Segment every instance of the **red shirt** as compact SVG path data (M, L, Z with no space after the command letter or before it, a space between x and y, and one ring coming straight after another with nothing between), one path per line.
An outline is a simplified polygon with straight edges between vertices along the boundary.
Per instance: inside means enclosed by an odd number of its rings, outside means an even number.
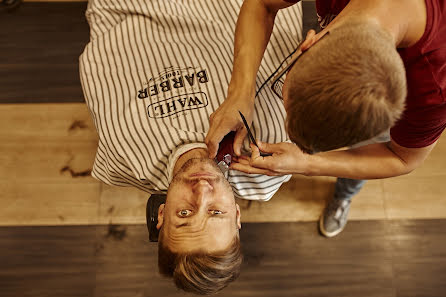
M400 49L398 51L405 65L408 90L406 102L406 108L401 118L390 131L392 139L401 146L411 148L419 148L428 146L436 141L446 127L446 4L444 0L426 0L427 14L427 22L424 34L416 44L408 48ZM316 0L316 7L321 27L324 27L348 4L349 0Z

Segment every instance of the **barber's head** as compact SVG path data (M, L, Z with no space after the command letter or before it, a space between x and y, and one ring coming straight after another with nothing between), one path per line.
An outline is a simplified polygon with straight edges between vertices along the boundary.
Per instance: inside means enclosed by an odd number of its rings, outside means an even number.
M239 207L235 202L234 196L231 187L220 170L213 161L207 158L201 159L190 159L179 169L169 186L166 203L159 208L157 229L160 229L159 244L159 269L162 274L173 277L176 285L184 290L200 294L210 294L218 291L225 287L239 275L242 258L239 237L239 229L241 228Z
M283 89L284 102L287 113L287 129L291 140L306 151L325 151L347 146L369 139L389 129L398 120L404 109L406 94L406 77L403 63L395 48L395 43L390 35L376 24L359 20L338 22L330 28L327 36L320 38L326 31L321 32L304 43L308 48L291 69L286 77Z

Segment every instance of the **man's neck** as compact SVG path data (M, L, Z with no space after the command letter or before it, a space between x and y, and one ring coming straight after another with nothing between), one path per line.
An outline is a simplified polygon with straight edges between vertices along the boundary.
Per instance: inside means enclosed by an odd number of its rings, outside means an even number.
M175 164L173 172L173 176L175 176L178 171L183 165L186 162L191 159L196 158L208 158L209 153L208 153L207 149L201 148L197 148L188 151L181 155L177 160Z

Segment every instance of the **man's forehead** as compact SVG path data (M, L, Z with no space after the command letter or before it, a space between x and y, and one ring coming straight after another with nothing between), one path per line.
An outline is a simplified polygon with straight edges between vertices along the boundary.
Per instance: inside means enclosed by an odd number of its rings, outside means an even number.
M183 234L189 234L189 236L198 236L209 233L212 234L216 232L219 233L223 233L227 229L231 229L232 223L231 216L227 214L223 216L216 216L200 218L191 218L185 219L173 218L171 222L169 222L168 230L170 234L179 234L180 237L182 233Z
M234 222L228 218L213 220L208 220L202 227L184 222L178 225L174 223L169 224L165 230L165 238L166 242L172 250L180 250L184 252L193 250L204 249L211 251L223 250L227 248L237 234L238 231Z

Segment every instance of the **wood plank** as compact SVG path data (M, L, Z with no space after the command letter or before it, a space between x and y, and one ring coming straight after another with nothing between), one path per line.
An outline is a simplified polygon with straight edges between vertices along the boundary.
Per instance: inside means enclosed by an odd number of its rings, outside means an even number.
M90 224L98 222L98 212L100 192L100 183L92 178L90 174L97 146L97 136L85 104L0 104L0 225L36 225L69 224Z
M78 297L93 296L95 284L95 260L94 256L96 235L95 227L60 227L56 228L46 227L9 227L0 229L0 284L2 296L16 297L20 296L27 297Z
M132 187L119 187L102 184L101 187L99 215L99 224L107 224L111 223L116 224L146 224L146 207L147 201L150 196L149 194Z
M375 297L445 296L446 257L444 229L446 224L444 220L410 220L352 221L349 228L335 238L329 239L316 235L314 223L250 223L243 226L241 237L245 258L240 278L216 296L354 296ZM148 241L148 234L145 225L110 226L60 227L0 227L0 285L5 296L115 296L186 296L183 292L178 291L169 280L157 275L157 245Z
M0 162L2 165L0 171L0 177L3 181L14 180L20 180L23 182L47 182L58 183L97 182L90 178L90 174L94 159L94 155L97 147L97 143L78 143L70 141L68 142L50 142L46 143L38 142L33 143L13 142L0 144Z
M5 209L0 224L65 224L70 223L87 224L92 222L141 223L145 221L143 208L146 194L133 189L99 186L97 181L85 176L91 168L96 148L97 136L88 112L84 104L0 104L0 175L2 191L0 202L0 209ZM1 15L0 26L5 29L0 31L0 54L5 58L0 63L0 75L4 78L0 86L0 103L13 102L48 102L83 101L78 76L77 59L88 39L88 27L84 15L86 3L31 3L27 1L14 13ZM352 220L393 218L446 218L446 198L443 187L446 145L443 136L423 166L407 176L379 181L370 181L354 200L350 216ZM304 221L317 221L326 201L332 196L334 179L321 177L308 178L296 176L287 184L267 203L240 201L243 222ZM310 28L317 28L314 1L303 1L304 21L304 33ZM58 191L69 193L65 196L88 208L84 210L75 206L76 216L66 206L73 202L61 199ZM54 215L47 213L38 218L34 213L34 208L49 204ZM95 199L99 199L99 217L92 217L91 205L96 205ZM14 203L11 197L19 197L19 202ZM85 194L77 198L75 190ZM30 189L39 189L39 193ZM32 198L33 203L26 203ZM62 220L58 217L71 218Z
M435 178L431 177L426 177L413 175L403 176L387 180L383 180L386 216L391 219L444 218L446 213L446 188L444 182L446 179L446 173L442 175L436 175Z
M424 221L406 220L393 220L389 222L389 230L393 236L392 242L393 258L395 274L395 284L397 289L398 297L441 297L445 296L446 288L446 240L444 220L430 220Z
M37 141L46 142L51 141L56 142L73 141L78 142L82 141L89 142L97 142L97 134L90 114L87 107L84 103L43 103L41 104L0 104L0 140L9 142L14 141L33 142Z
M89 0L23 0L23 2L86 2Z
M1 102L5 103L64 102L83 102L83 97L79 81L77 60L88 40L89 29L84 14L87 4L85 0L28 0L12 13L2 15L0 19L0 27L4 29L0 33L0 40L6 41L0 47L0 55L4 58L0 64L0 76L4 78L0 86ZM304 21L303 27L305 33L311 28L318 29L314 1L303 1ZM47 91L50 86L51 92Z
M20 197L20 203L10 204L11 199L0 199L0 209L8 209L3 215L0 224L34 224L38 222L48 224L87 224L92 222L133 224L145 222L144 205L148 195L135 189L114 187L103 185L89 176L81 176L91 171L97 144L97 135L87 107L83 103L47 104L0 104L0 177L4 184L20 180L25 189L5 187L0 197L15 197L38 182L41 193L32 192L33 203L27 205L25 196ZM444 218L446 214L443 185L444 174L440 174L443 167L446 143L441 139L424 166L409 175L391 179L370 181L354 200L350 216L352 220L395 218ZM271 200L265 203L239 200L242 211L242 222L307 221L317 221L327 201L333 194L334 178L295 176L290 182L285 184ZM63 192L67 191L67 197L78 199L79 205L88 206L99 198L99 217L91 218L92 210L76 208L77 215L73 216L67 206L70 202L61 200L55 188ZM39 198L43 204L51 202L51 208L58 216L42 215L45 219L40 221L33 215L26 220L27 214L33 214L33 208L40 204ZM78 185L78 191L85 193L85 196L75 196L74 183ZM73 218L65 221L59 220L59 216ZM13 210L13 204L22 207ZM50 198L44 195L55 195Z
M0 103L11 103L26 102L30 103L41 102L80 102L84 101L79 79L78 68L78 58L89 39L89 29L84 14L87 6L87 2L39 3L24 2L18 9L11 13L3 13L0 19L0 40L2 40L0 47L0 76L2 80L0 87Z
M88 182L68 183L23 183L19 181L13 182L12 181L6 182L1 181L0 186L1 197L0 201L0 226L35 225L73 225L98 224L98 214L100 190L100 184Z
M355 222L352 229L337 239L329 241L315 234L314 224L308 223L277 223L247 224L243 226L241 236L245 258L240 278L216 296L357 296L395 297L390 248L385 222ZM96 291L95 296L184 296L183 292L177 291L169 280L161 277L157 274L156 257L156 245L147 242L147 231L145 226L121 226L121 231L125 233L125 237L121 239L108 236L108 227L100 227L98 233L102 248L98 254L98 265ZM363 236L364 229L368 231L368 236Z

